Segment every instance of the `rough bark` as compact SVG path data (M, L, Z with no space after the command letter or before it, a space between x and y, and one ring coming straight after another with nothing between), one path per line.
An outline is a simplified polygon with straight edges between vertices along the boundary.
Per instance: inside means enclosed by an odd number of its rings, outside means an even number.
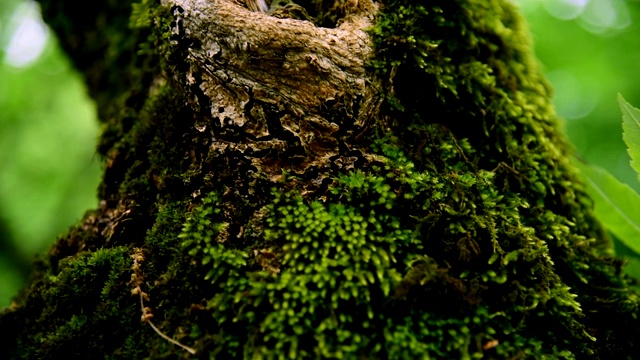
M230 0L144 0L135 4L120 0L94 2L41 0L44 14L86 81L105 127L98 146L106 164L99 192L100 206L58 239L14 305L0 314L0 358L148 358L309 357L384 358L625 358L636 353L638 301L591 212L550 103L550 90L531 55L529 39L515 8L504 0L387 1L301 2L314 22L250 11Z
M381 101L380 86L377 80L366 73L365 66L372 56L372 43L364 29L372 25L367 17L352 15L337 28L321 28L307 21L276 18L263 13L248 11L229 1L178 1L166 3L172 8L175 21L171 30L176 37L174 46L183 47L182 53L188 69L182 82L196 94L189 105L204 115L204 119L196 124L199 131L210 131L222 138L211 145L215 152L236 151L248 155L257 172L271 178L280 178L284 169L302 174L313 168L321 176L314 182L321 182L327 175L322 169L330 168L331 163L352 167L356 158L345 154L359 148L354 143L375 117ZM371 3L370 12L376 8Z

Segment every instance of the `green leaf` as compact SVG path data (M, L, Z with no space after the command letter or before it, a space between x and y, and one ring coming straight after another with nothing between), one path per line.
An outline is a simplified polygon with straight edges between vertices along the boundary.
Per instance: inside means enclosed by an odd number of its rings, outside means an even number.
M612 175L605 170L592 165L588 166L580 162L576 161L576 165L580 168L585 178L588 192L594 202L594 210L596 215L607 229L616 236L619 240L636 253L640 255L640 195L627 185L619 181Z
M624 244L614 235L612 235L613 239L614 251L616 255L625 259L626 263L623 269L625 273L635 278L640 280L640 254L636 253Z
M634 107L624 100L621 94L618 94L618 101L622 113L623 123L623 139L628 148L627 150L631 158L630 162L631 166L638 175L639 182L640 180L640 110Z

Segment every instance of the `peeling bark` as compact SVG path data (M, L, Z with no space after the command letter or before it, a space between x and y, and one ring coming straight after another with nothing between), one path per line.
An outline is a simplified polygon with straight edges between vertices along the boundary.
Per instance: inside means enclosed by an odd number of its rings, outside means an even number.
M285 168L301 174L311 167L322 169L338 161L349 167L355 160L347 154L359 149L355 141L376 115L381 101L379 81L367 72L365 66L372 54L371 41L364 29L372 25L369 18L361 15L351 17L336 29L320 28L307 21L275 18L266 14L249 11L225 0L204 1L169 1L176 22L171 32L178 38L171 44L184 50L189 68L182 82L200 96L192 100L191 106L212 120L195 125L203 132L208 126L219 139L213 146L222 152L229 147L250 155L259 171L277 177ZM239 139L229 141L224 138Z

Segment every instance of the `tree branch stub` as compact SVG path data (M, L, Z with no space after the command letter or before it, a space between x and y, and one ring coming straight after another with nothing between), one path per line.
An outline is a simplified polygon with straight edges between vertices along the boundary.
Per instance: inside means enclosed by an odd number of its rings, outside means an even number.
M171 7L174 20L172 45L182 50L189 68L179 81L200 95L193 98L191 106L211 121L207 124L198 124L203 130L205 125L215 129L240 129L242 141L226 141L223 136L215 140L212 146L225 150L230 147L245 152L261 153L267 150L275 150L280 156L296 142L303 150L305 159L293 170L302 171L310 166L323 167L333 158L340 155L340 142L350 146L354 138L365 129L376 114L380 103L380 84L366 69L367 62L373 55L371 39L365 31L370 25L376 9L372 3L368 14L355 13L350 15L336 28L321 28L308 21L277 18L264 13L250 11L228 0L174 0L164 2ZM281 164L270 170L265 159L254 159L254 163L263 171L274 176L281 173Z

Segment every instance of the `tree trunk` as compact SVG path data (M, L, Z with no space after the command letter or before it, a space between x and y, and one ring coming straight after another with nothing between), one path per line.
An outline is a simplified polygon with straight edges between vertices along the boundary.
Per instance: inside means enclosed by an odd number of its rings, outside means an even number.
M0 315L0 358L180 358L280 357L301 358L474 358L625 358L638 351L638 301L621 272L621 261L612 257L610 241L594 219L550 104L550 90L532 57L528 36L516 9L506 0L392 0L381 4L367 0L335 1L308 0L255 12L260 7L227 0L143 0L135 5L123 0L73 1L40 0L45 16L88 85L104 128L98 147L106 165L99 191L100 206L58 239L13 307Z

